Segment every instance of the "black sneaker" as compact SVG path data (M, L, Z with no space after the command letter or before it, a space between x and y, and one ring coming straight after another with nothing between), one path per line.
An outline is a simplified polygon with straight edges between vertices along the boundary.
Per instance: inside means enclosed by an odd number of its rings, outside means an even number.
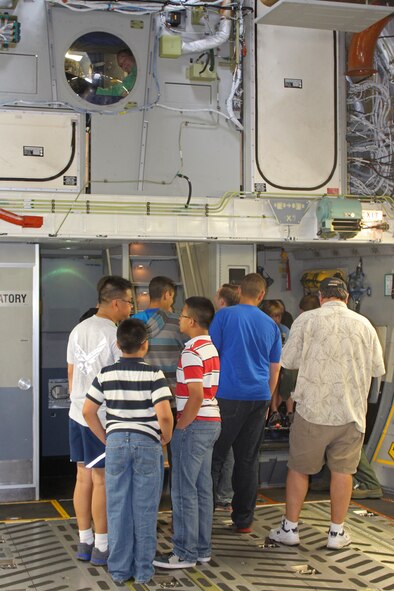
M163 554L156 557L153 561L154 566L166 569L179 569L193 567L196 565L196 561L189 561L182 559L173 552L169 553Z

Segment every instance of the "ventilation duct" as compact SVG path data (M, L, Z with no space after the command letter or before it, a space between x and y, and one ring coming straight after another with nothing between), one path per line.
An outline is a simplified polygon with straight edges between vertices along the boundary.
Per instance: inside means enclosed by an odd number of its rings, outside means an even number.
M388 16L369 27L360 33L354 34L351 40L348 55L348 64L347 75L351 77L368 77L377 72L373 67L374 59L374 54L378 38L381 32L389 22L392 16Z

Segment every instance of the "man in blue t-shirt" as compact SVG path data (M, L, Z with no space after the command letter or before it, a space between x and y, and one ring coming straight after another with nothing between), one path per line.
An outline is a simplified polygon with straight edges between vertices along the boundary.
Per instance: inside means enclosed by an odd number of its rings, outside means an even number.
M222 421L222 431L214 449L212 467L213 482L215 488L225 459L232 446L235 459L233 478L234 495L232 502L232 519L238 533L250 533L256 501L258 484L258 469L259 449L264 435L265 419L271 396L276 386L280 369L281 337L279 329L275 322L258 308L265 295L266 282L259 274L251 273L244 277L240 285L240 304L231 307L223 308L217 312L210 327L210 333L213 342L219 352L221 364L221 371L217 398L219 403Z

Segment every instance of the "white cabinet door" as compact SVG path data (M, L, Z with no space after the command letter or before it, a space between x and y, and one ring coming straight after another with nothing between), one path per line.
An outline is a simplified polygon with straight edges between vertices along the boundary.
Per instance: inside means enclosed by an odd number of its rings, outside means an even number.
M38 498L38 390L37 386L38 344L38 272L36 256L39 250L32 246L32 261L16 262L11 250L8 264L5 260L7 256L4 249L15 245L1 245L0 270L0 415L1 419L0 440L0 500L28 500Z

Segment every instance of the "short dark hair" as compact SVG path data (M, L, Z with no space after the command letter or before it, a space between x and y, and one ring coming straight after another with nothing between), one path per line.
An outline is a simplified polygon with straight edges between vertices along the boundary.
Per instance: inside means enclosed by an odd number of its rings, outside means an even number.
M214 307L212 303L208 298L200 296L194 296L186 299L185 304L188 308L192 317L197 323L201 328L208 329L211 323L215 313Z
M150 281L149 286L149 293L150 299L155 300L160 299L163 295L165 291L174 291L176 294L176 284L172 279L165 276L156 276Z
M239 303L239 285L226 283L219 288L218 293L218 297L224 300L227 307L235 305Z
M148 333L145 324L141 320L129 318L121 322L117 329L117 341L122 352L131 354L137 352L148 338Z
M320 307L320 301L317 295L313 294L305 294L301 299L299 303L299 308L304 312L312 310Z
M124 54L134 58L134 55L130 48L126 47L124 47L117 52L117 56Z
M130 281L120 276L111 275L113 276L107 276L103 278L99 281L98 286L98 298L99 304L105 302L109 303L111 301L115 299L120 299L124 294L127 290L132 289L132 285Z
M259 273L250 273L243 278L240 283L241 294L247 297L253 298L257 298L263 289L265 292L267 285L266 281Z

